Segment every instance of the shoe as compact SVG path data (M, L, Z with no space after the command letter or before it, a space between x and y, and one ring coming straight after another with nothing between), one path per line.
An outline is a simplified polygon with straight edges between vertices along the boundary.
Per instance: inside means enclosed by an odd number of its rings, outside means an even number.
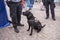
M18 24L18 26L25 26L22 24Z
M19 30L16 28L14 29L16 33L19 33Z
M44 18L46 19L50 18L48 17Z
M53 18L51 18L55 21L57 19Z

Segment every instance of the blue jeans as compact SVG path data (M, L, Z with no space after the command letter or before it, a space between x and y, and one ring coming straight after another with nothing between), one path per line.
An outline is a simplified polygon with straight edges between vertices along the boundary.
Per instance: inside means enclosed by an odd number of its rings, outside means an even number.
M33 7L34 1L35 0L25 0L27 4L27 7L29 7L29 9Z

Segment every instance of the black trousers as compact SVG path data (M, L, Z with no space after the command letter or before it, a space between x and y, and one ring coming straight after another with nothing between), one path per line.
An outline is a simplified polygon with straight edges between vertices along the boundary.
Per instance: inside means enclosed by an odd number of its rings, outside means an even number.
M12 19L13 27L16 28L17 28L18 24L20 24L21 16L22 11L22 7L20 3L21 2L11 2L9 6L10 8L10 16Z
M46 11L46 16L49 17L49 5L50 7L52 18L55 18L55 14L54 11L55 5L53 0L49 0L51 1L46 1L44 7L45 5Z

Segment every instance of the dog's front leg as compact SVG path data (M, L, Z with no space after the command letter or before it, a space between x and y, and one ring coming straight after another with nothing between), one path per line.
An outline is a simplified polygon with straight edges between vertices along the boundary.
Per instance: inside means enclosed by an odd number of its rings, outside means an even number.
M31 31L30 36L32 35L33 31L33 27L31 27Z
M30 29L30 24L29 27L27 31L31 30Z

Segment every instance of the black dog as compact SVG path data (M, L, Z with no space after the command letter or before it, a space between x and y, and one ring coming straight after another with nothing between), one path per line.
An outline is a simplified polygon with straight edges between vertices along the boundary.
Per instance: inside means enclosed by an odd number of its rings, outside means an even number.
M35 18L32 13L28 10L24 12L23 11L23 15L27 17L29 27L27 31L29 31L31 26L31 32L30 34L31 36L34 28L37 32L38 32L42 31L40 30L46 25L42 26L41 22L38 21L40 20L35 20Z

